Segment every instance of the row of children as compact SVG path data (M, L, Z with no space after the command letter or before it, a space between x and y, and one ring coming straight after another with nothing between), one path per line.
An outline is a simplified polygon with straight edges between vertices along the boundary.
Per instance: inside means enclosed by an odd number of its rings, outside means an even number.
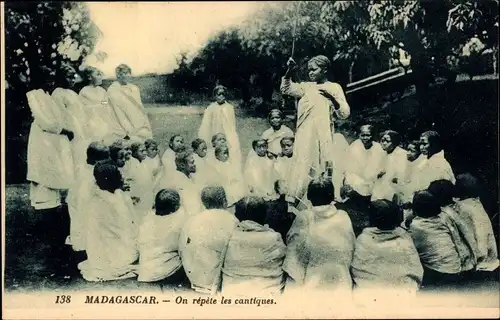
M382 288L415 292L424 281L424 285L453 283L459 281L470 272L476 270L494 270L498 265L496 246L490 222L477 197L476 181L468 175L458 175L455 186L447 180L433 181L427 190L415 193L412 203L412 215L406 216L395 203L384 199L372 201L367 213L369 223L356 240L349 213L334 206L334 187L329 179L322 177L309 182L307 195L312 207L301 211L291 210L282 196L277 202L282 206L278 210L262 197L245 197L235 204L235 212L231 213L224 188L217 186L204 187L200 193L200 200L204 208L195 214L187 213L183 205L182 191L170 188L160 190L155 197L154 208L145 214L139 222L119 169L112 160L96 163L93 173L97 187L89 204L88 230L90 238L87 249L88 259L79 265L85 280L98 281L138 277L139 281L167 284L187 282L198 292L215 293L220 290L234 294L248 295L278 293L285 288L300 288L348 291L354 286L358 291Z

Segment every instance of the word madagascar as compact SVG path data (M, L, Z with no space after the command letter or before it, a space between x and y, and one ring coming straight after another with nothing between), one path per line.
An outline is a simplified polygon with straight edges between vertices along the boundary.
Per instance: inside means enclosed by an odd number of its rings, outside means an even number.
M120 295L116 296L109 296L105 295L101 296L91 296L87 295L85 301L86 304L159 304L158 300L153 296L143 296L141 295L125 296Z

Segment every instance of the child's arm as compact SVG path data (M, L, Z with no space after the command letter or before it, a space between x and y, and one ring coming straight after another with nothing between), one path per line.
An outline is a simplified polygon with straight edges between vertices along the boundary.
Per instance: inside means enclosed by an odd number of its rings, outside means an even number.
M327 83L319 88L320 93L330 100L331 100L333 104L334 112L338 118L342 119L346 119L350 114L350 108L348 104L344 93L342 88L339 84L335 83Z
M293 97L300 98L304 95L305 92L303 86L299 83L295 83L290 79L283 77L281 82L280 89L282 94L288 95Z

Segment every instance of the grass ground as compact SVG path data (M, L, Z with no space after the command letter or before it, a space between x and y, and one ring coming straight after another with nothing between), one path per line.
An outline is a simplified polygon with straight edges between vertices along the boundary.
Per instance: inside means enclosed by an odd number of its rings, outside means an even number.
M146 290L160 291L159 287L143 284L133 280L125 280L106 283L89 283L78 276L65 279L52 277L47 267L50 261L47 254L49 249L47 245L38 241L34 235L36 226L37 217L29 203L29 190L26 184L7 186L5 196L6 201L5 230L6 257L5 262L5 287L8 292L22 292L35 290L57 292L82 291L97 291L113 289L124 290L130 293ZM169 139L174 132L182 135L190 142L197 134L197 130L201 122L203 109L198 107L173 107L163 108L159 105L150 105L148 109L155 137L160 144L161 152L167 147ZM237 129L240 139L243 155L247 154L251 147L251 141L258 137L268 126L266 120L247 116L237 111ZM498 299L499 285L497 279L474 280L465 288L488 293L485 300L481 302L487 306L498 305ZM170 290L183 291L187 288L171 287ZM347 138L352 141L352 136Z

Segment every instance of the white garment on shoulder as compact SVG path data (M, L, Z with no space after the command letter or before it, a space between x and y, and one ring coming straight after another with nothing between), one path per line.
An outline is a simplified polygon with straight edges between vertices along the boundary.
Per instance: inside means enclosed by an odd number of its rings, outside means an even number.
M279 130L275 131L272 127L263 132L261 139L267 140L268 144L268 150L272 153L276 155L280 154L282 150L281 145L281 139L285 137L294 137L293 131L285 125L281 125Z
M298 285L310 289L323 289L347 291L352 291L352 281L349 269L352 261L355 243L355 236L350 219L346 212L337 209L332 205L315 207L302 211L298 214L287 236L287 252L283 268Z
M183 173L176 170L168 173L164 171L158 179L158 183L155 188L154 194L165 188L170 188L178 191L181 198L181 204L186 212L187 215L191 216L196 215L202 211L204 207L201 201L201 187L193 177L188 177Z
M251 150L248 156L244 171L244 175L250 194L260 197L271 197L275 198L277 195L274 187L277 180L278 180L274 169L274 161L268 158L267 156L261 157L256 154L254 150Z
M198 137L204 140L210 148L211 146L211 140L214 135L218 133L224 133L226 137L229 153L231 158L235 164L241 167L242 165L242 159L240 143L236 128L236 120L234 106L226 102L220 105L216 102L212 102L204 112L201 124L198 133Z
M381 230L374 227L364 229L357 239L351 269L356 289L402 289L401 294L405 291L416 293L422 281L423 275L423 268L417 250L409 233L400 227L392 230Z
M499 267L499 263L498 252L491 221L482 204L479 198L470 198L456 201L454 208L464 220L466 224L470 226L473 230L477 246L477 270L493 271Z
M121 85L121 84L115 81L110 86L108 89L109 101L115 116L122 128L125 134L131 136L137 136L143 139L148 139L152 138L152 131L150 122L141 100L139 88L132 84Z
M113 194L107 191L103 191L98 189L95 192L91 202L89 202L89 208L88 227L86 241L86 250L88 259L80 263L78 266L84 279L88 281L102 281L122 279L134 277L137 266L135 264L138 258L137 236L138 228L134 221L133 205L131 199L122 190L116 190Z
M402 185L406 169L407 162L407 152L400 147L396 147L394 151L391 154L387 154L382 165L382 171L385 172L384 176L375 181L371 201L382 199L392 201L395 194L400 191L400 186ZM392 181L396 178L396 182Z
M225 162L220 161L214 157L212 157L207 160L205 167L204 178L205 185L219 185L224 188L229 206L240 200L247 195L248 190L245 183L243 175L241 172L240 167L233 163L230 159Z
M198 292L214 294L218 291L221 281L221 275L224 259L229 241L238 223L238 221L235 216L226 210L213 209L211 210L206 210L191 218L185 224L179 240L179 250L184 269L193 289Z
M348 159L345 169L345 184L350 186L357 192L363 196L368 196L372 194L372 190L378 173L380 173L386 154L378 142L373 142L373 145L368 149L365 148L362 142L358 139L351 144L348 149L346 159Z
M145 216L143 221L140 227L138 240L140 255L138 274L138 281L150 282L162 280L172 275L182 267L180 256L178 251L179 247L179 236L186 220L186 216L182 208L177 211L166 216L157 216L154 210L150 210Z
M281 292L285 285L284 274L282 267L286 252L286 247L280 234L267 226L263 226L253 221L241 221L229 241L228 248L225 257L222 272L222 292L226 294L252 296L258 295L277 294Z
M153 158L147 157L144 161L148 167L151 175L154 177L160 172L161 168L161 159L159 155L157 155Z
M175 161L176 154L175 153L172 149L168 148L169 149L166 149L161 158L161 162L163 166L163 170L169 173L177 170L177 167Z
M295 197L302 197L307 186L310 180L309 175L311 168L314 168L318 174L324 171L326 162L333 159L332 152L333 148L331 118L332 114L339 118L344 119L348 117L350 113L350 109L347 103L342 89L338 84L329 82L319 85L313 82L295 83L288 79L282 78L281 89L282 93L299 98L297 113L297 127L295 135L294 154L294 171L291 172L290 179L291 194ZM320 88L329 92L335 99L339 105L339 109L331 112L334 103L322 95L319 90Z
M135 209L139 222L145 214L152 208L154 200L153 191L153 177L150 168L146 162L144 161L141 162L134 158L131 158L129 161L131 166L130 171L130 193L132 197L137 197L140 201L135 205Z
M86 237L88 230L87 220L89 214L88 209L88 205L92 200L92 195L95 191L96 186L93 174L93 166L86 164L84 165L77 174L74 185L69 190L66 200L70 217L70 240L74 251L78 251L85 250L86 246Z
M55 102L53 98L42 90L32 90L26 94L28 99L28 103L34 118L29 135L28 143L27 166L27 180L40 184L51 189L68 189L74 181L74 168L71 143L66 136L60 134L66 123L65 108Z
M425 155L420 155L416 160L412 161L407 160L407 162L403 180L400 188L401 198L402 203L408 203L413 201L413 197L415 190L413 185L417 179L418 171L419 166L420 166L422 161L425 161Z
M444 156L444 151L442 151L433 155L429 158L425 158L419 165L417 169L416 173L413 177L412 186L414 192L427 189L432 182L443 179L444 180L450 180L454 185L455 181L455 177L452 169L450 165Z
M79 93L85 106L85 112L87 116L87 120L86 127L91 141L99 141L110 135L114 135L117 137L124 136L123 130L118 122L110 105L108 99L108 93L103 87L85 86Z

